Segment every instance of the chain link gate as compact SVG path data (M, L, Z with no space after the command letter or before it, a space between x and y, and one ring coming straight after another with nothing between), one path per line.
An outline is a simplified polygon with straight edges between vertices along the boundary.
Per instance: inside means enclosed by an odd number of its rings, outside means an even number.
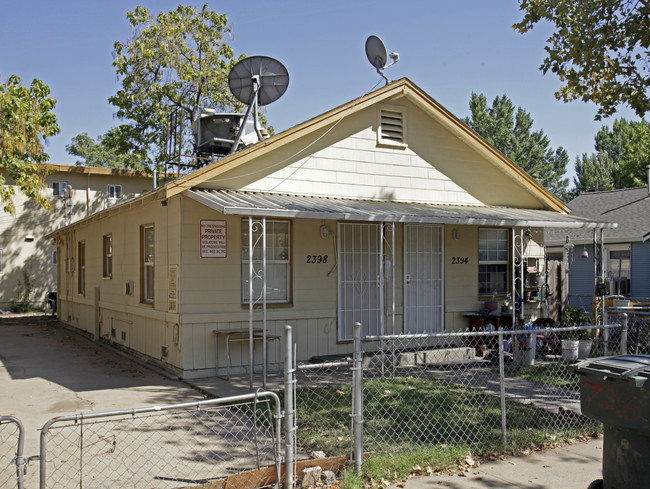
M20 489L24 489L23 480L24 461L23 458L24 434L24 428L22 422L17 418L10 416L0 416L0 489L16 488Z
M40 431L40 455L25 460L22 455L23 437L22 423L14 417L0 417L0 488L36 488L36 471L30 480L23 480L24 469L30 460L40 460L39 485L41 489L62 487L73 488L137 487L203 489L231 485L252 489L263 486L280 486L282 456L281 433L282 414L279 396L273 392L259 391L251 394L179 404L65 416L50 419Z

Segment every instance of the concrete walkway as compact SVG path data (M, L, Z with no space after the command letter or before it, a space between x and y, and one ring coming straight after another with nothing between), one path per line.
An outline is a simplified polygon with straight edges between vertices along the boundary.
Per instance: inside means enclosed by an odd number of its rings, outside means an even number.
M586 489L592 481L602 478L602 447L603 437L585 442L579 442L558 448L535 452L529 455L488 462L472 468L460 475L441 475L421 476L391 485L389 489L431 489L435 488L458 489L482 489L515 488L538 489Z

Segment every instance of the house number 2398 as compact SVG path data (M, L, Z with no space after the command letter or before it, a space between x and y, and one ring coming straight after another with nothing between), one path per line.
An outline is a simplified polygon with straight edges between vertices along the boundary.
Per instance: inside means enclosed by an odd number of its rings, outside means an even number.
M451 264L454 265L454 264L463 265L468 264L469 260L468 257L452 257L452 259Z
M328 260L328 255L307 255L307 258L306 263L311 264L322 264L320 263L326 264Z

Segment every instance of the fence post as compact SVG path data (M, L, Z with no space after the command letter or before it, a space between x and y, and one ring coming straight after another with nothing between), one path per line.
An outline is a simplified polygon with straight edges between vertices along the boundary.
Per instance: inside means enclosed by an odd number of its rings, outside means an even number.
M626 312L621 315L622 319L621 338L621 355L627 355L627 348L628 326L628 316Z
M502 435L502 441L504 448L507 441L506 408L505 385L504 360L504 352L503 348L504 338L503 328L499 326L498 333L498 344L499 366L500 396L501 423Z
M363 455L363 377L362 358L363 354L361 344L361 323L357 322L354 324L353 337L353 346L354 350L353 354L352 381L352 457L357 475L361 475L361 470Z
M296 387L295 370L293 362L293 351L292 328L290 325L285 325L284 332L284 360L285 382L284 398L285 406L285 484L287 489L293 489L295 482L294 478L295 452L294 432L295 428L294 396Z
M604 342L603 349L603 354L604 356L608 356L609 335L609 328L607 327L603 327L603 344Z

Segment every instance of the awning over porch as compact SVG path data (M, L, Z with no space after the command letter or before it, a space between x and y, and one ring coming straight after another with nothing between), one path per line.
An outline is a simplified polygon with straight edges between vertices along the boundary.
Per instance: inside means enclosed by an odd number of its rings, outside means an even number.
M450 224L517 227L612 228L617 224L601 222L597 222L552 211L499 207L486 207L395 202L378 200L362 200L304 196L238 191L192 188L186 193L191 198L226 215L237 215L294 218L325 219L344 221L365 221Z

